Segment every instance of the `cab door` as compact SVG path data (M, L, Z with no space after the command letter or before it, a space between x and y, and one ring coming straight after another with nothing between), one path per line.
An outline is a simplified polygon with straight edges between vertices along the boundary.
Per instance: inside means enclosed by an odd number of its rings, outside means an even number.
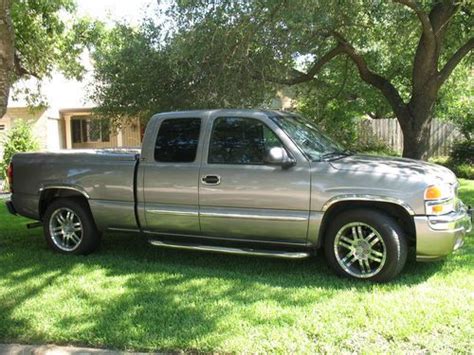
M200 162L200 156L199 151L202 122L203 118L191 113L189 117L165 117L159 121L157 130L154 134L154 146L145 156L140 165L143 172L143 194L141 198L144 206L143 210L145 222L144 230L148 232L170 234L200 234L199 219L198 189Z
M305 159L291 151L288 146L292 143L277 126L257 115L240 114L220 116L219 113L211 115L208 125L209 139L204 148L199 183L200 217L201 230L203 234L215 237L257 241L273 242L302 243L306 241L310 206L310 177L309 164ZM284 147L290 155L296 159L296 165L289 168L265 164L265 154L274 146Z

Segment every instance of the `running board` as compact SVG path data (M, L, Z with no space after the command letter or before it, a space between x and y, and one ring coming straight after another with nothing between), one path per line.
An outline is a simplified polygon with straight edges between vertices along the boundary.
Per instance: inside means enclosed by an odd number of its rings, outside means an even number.
M231 254L244 255L260 256L280 258L291 259L300 259L305 258L310 256L310 252L294 252L288 251L266 250L249 248L245 248L225 247L205 245L185 243L181 244L170 242L150 239L149 243L154 246L190 250L212 252Z

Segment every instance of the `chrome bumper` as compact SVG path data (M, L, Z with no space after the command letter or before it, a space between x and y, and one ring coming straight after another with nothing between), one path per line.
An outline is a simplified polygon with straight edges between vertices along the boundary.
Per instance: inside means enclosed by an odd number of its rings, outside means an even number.
M416 255L418 261L427 261L439 259L449 254L453 251L460 248L464 242L464 238L472 229L472 222L473 214L472 210L461 204L457 211L441 216L415 216L414 219L416 231Z

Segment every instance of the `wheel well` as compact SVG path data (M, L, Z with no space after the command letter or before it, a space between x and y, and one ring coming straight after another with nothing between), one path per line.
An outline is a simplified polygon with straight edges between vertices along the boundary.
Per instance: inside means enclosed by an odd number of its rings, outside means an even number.
M416 237L416 231L413 217L402 206L389 202L367 201L359 201L356 200L352 201L342 201L334 204L325 212L319 233L318 243L317 247L319 248L323 245L326 231L332 220L339 214L345 211L353 209L368 208L377 210L390 216L396 220L401 228L404 230L408 239L407 242L414 245Z
M86 197L80 192L75 190L58 188L48 189L42 191L39 202L39 216L41 221L48 206L55 200L59 198L71 198L78 199L84 201L88 205L88 201Z

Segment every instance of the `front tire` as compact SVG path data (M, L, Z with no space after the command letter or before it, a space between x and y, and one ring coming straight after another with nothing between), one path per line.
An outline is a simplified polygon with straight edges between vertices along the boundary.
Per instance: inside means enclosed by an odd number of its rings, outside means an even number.
M336 273L342 276L379 282L386 282L397 276L404 267L407 257L407 243L403 230L393 218L377 210L369 209L360 209L342 212L333 219L334 221L329 227L326 235L324 248L327 260Z
M77 199L71 199L63 198L55 200L48 206L44 215L43 226L45 239L48 245L53 250L65 254L86 255L96 250L100 243L100 235L96 227L92 216L86 203Z

